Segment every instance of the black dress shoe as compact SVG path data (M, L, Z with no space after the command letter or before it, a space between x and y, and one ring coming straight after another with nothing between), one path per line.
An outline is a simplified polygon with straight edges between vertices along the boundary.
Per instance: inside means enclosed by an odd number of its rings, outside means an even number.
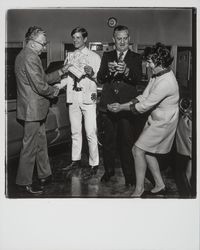
M70 164L64 168L62 168L62 171L66 171L78 169L80 166L80 161L72 161L71 164Z
M87 177L87 179L92 177L96 175L98 170L98 165L94 166L89 166L82 174L82 176L85 180Z
M108 182L113 175L114 177L114 172L108 173L105 172L103 176L101 178L101 182Z
M98 165L94 166L91 166L90 171L92 175L96 175L98 170L99 165L98 167Z
M41 178L40 181L41 188L42 187L46 186L52 183L52 175L49 176L45 178Z
M128 187L133 187L134 186L134 182L130 181L125 181L125 186Z
M19 188L20 190L25 192L31 194L39 195L43 193L43 189L40 187L33 187L32 185L28 185L22 186L20 184Z

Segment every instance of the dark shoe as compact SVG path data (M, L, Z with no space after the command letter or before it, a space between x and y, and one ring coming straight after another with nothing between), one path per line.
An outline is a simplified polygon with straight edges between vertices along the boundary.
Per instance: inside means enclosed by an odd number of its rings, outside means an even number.
M43 193L43 189L40 187L34 187L31 185L26 185L24 186L19 186L20 190L30 194L37 194L38 195Z
M166 188L161 189L160 191L156 192L152 193L154 192L149 192L153 195L166 195Z
M125 186L128 187L133 187L134 186L134 182L130 181L125 181Z
M108 182L113 175L114 177L114 172L108 173L105 172L103 176L101 178L101 182Z
M90 178L96 175L98 170L98 165L94 166L89 166L89 168L85 169L87 170L83 172L82 176L84 179L89 178Z
M66 171L78 169L80 166L80 161L72 161L71 164L70 164L64 168L62 168L62 171Z
M40 181L41 188L42 187L46 186L52 183L52 175L49 176L45 178L41 178Z
M143 198L144 196L144 189L140 191L139 192L135 190L134 191L131 195L132 198Z
M92 175L96 175L98 170L99 165L98 167L98 165L94 166L91 166L91 167L90 171Z

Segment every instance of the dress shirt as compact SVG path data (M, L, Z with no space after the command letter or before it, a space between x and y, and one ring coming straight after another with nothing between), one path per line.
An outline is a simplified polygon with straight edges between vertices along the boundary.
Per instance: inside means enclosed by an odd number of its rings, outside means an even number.
M124 51L123 50L123 55L121 59L121 61L123 61L125 57L128 50ZM121 52L117 50L117 57L119 58Z

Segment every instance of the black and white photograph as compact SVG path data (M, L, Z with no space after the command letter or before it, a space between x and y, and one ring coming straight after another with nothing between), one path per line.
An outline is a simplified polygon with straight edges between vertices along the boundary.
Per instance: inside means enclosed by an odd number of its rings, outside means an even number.
M7 135L6 166L6 197L11 198L59 197L66 198L74 197L145 198L196 198L196 124L195 115L196 95L196 8L129 8L103 8L64 9L12 9L7 11L6 62L6 103ZM48 25L53 17L56 17L52 25Z
M68 249L131 250L198 250L199 242L198 192L197 109L198 97L197 93L198 9L193 3L186 6L104 6L35 6L31 7L19 5L6 8L4 12L5 34L3 43L5 76L2 82L5 89L2 100L5 105L3 118L5 127L4 140L5 151L2 156L2 191L4 204L1 216L5 221L9 214L6 210L6 204L12 205L15 221L8 220L7 231L14 224L12 231L6 242L4 227L0 229L3 233L0 237L0 249L5 250L25 249L36 250ZM9 242L13 236L17 240L17 244ZM24 240L19 238L20 232L25 233ZM19 231L16 225L22 220ZM29 230L35 232L31 237L28 233ZM185 212L188 206L188 219ZM48 235L52 238L46 243ZM172 235L174 243L168 238ZM31 214L26 210L31 207ZM37 207L35 215L33 207ZM18 219L16 211L20 211ZM79 239L83 239L82 245Z

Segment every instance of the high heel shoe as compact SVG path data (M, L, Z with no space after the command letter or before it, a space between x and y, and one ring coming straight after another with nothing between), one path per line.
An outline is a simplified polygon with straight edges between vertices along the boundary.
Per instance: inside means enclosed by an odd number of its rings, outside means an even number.
M134 191L131 196L133 198L142 198L142 197L144 193L144 189L143 188L141 192L136 192Z
M165 187L160 190L156 192L151 192L151 194L156 195L165 195L166 193L166 188Z

